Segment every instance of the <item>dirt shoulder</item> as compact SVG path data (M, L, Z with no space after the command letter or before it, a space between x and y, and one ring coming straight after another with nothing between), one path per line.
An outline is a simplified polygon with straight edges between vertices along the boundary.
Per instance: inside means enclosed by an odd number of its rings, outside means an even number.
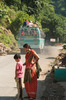
M46 87L45 88L43 92L42 96L40 100L66 100L66 82L60 81L62 82L59 82L55 80L54 71L55 66L57 66L57 68L60 68L61 66L64 67L66 66L66 61L65 63L66 59L66 53L64 52L65 53L61 53L58 55L53 63L51 70L47 72L49 73L46 74L46 77L44 81L44 84L42 84Z
M41 100L66 100L64 98L64 94L65 90L64 89L59 83L54 81L54 74L52 72L48 72L46 77L45 80L44 84L46 88L45 89L43 92L43 94L41 98Z

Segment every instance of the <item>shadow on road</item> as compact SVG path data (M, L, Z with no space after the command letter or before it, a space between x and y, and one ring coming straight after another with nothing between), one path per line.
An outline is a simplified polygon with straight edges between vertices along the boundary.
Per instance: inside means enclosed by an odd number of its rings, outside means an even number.
M0 96L0 100L14 100L15 98L16 97L4 96Z
M47 57L49 58L45 58L48 59L55 59L55 57Z

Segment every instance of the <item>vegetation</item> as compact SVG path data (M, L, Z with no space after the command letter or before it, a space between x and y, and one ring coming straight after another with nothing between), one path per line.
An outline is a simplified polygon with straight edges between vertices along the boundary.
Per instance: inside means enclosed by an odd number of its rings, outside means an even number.
M0 27L0 43L2 43L7 47L14 51L17 51L18 50L18 46L13 34L12 35L11 31L6 29L2 27Z
M66 44L64 44L63 47L63 49L66 49Z
M58 14L61 14L66 17L66 0L51 0L53 1L52 4L53 4L55 8L55 12Z
M31 20L32 20L34 23L36 19L42 29L46 35L46 39L45 37L46 41L48 41L49 43L50 39L51 38L55 38L57 40L59 38L59 43L60 42L65 43L66 43L66 11L65 13L66 7L66 1L64 0L58 0L60 1L56 0L10 0L12 1L6 0L1 0L0 3L0 26L2 26L6 28L11 30L17 40L18 38L18 33L20 25L22 25L26 19ZM10 43L10 41L7 37L7 43ZM5 39L5 36L3 36L1 37ZM0 41L1 43L1 39ZM57 42L58 42L58 41L55 41Z

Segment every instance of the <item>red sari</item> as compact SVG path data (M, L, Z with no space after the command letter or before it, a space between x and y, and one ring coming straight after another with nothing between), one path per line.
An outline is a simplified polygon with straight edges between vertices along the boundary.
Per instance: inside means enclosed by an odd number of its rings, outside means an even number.
M36 65L34 63L32 66L31 61L32 63L32 59L34 55L33 55L35 51L33 50L29 51L28 54L27 52L25 57L26 59L26 63L27 61L26 65L26 69L31 70L32 70L32 74L31 72L32 75L30 83L29 81L25 81L25 87L28 97L35 98L36 98L37 86L37 80L36 67L35 69ZM29 73L27 71L26 79Z

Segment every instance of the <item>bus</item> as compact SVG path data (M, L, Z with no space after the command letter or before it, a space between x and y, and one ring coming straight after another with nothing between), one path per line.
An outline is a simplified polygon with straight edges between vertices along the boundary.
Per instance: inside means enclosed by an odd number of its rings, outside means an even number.
M28 43L31 47L33 49L38 53L41 53L44 49L45 40L44 37L45 37L43 32L41 32L43 31L36 27L31 27L23 26L25 27L21 26L19 30L18 39L18 46L21 51L21 53L24 53L23 46L25 43Z

